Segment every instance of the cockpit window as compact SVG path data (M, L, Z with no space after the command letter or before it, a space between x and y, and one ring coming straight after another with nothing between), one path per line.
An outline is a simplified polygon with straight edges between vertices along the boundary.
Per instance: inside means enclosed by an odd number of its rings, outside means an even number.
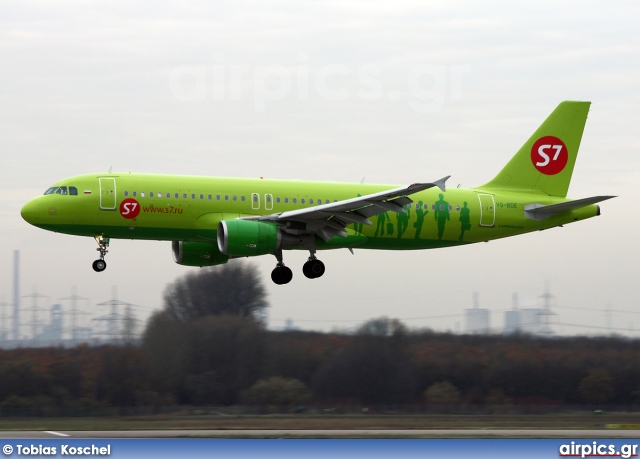
M56 187L51 187L47 190L46 190L44 194L47 195L55 194L64 195L70 195L77 196L78 192L77 187L72 186L66 187L68 186L54 186Z

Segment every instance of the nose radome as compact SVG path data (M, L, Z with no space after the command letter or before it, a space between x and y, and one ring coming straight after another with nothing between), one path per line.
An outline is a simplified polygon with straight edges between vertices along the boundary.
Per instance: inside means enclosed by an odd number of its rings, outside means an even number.
M22 207L21 211L21 215L24 220L29 223L33 225L37 225L42 216L41 215L41 210L38 204L35 199L28 202Z

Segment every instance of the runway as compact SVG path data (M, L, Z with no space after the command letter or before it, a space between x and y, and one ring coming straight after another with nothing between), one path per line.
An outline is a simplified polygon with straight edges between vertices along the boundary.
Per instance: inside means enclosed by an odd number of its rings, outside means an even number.
M0 439L56 439L91 438L95 439L170 438L640 438L640 430L634 429L566 430L526 430L486 429L448 430L438 429L420 430L416 429L396 430L380 429L326 430L217 430L129 430L107 431L0 431Z

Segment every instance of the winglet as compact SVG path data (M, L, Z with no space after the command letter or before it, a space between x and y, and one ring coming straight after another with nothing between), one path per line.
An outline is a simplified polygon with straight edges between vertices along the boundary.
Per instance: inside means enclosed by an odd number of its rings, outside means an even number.
M440 179L432 183L436 186L442 191L445 192L446 190L445 183L450 177L451 176L447 176L445 177Z

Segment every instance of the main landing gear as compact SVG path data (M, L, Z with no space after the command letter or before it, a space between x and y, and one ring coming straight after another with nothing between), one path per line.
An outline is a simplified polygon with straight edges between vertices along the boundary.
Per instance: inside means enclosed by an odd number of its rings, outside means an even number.
M282 257L282 251L280 250L275 253L277 260L277 264L271 274L271 277L274 283L281 285L289 283L292 279L293 275L292 270L284 265ZM308 260L303 266L303 274L310 279L320 278L325 272L325 267L324 263L315 257L315 252L312 252Z
M311 256L308 260L303 266L303 272L306 277L310 279L320 278L325 272L325 267L324 263L313 256Z
M110 240L108 237L96 236L95 239L99 246L96 250L100 252L100 258L94 261L92 265L93 269L97 272L101 272L105 270L107 265L104 259L106 254L108 253L108 248Z

